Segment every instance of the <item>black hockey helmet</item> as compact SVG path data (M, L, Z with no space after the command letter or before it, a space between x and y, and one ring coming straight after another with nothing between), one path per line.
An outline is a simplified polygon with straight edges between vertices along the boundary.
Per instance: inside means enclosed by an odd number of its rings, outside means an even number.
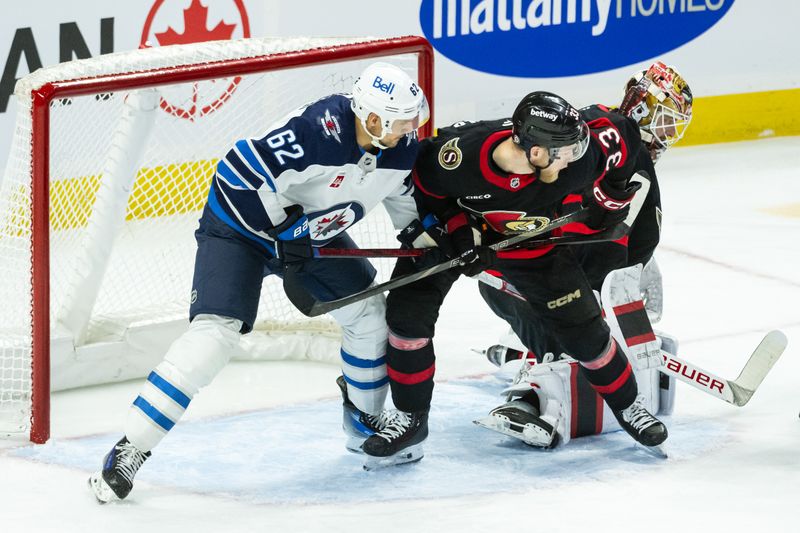
M565 156L571 161L579 159L585 152L589 142L588 127L576 109L560 96L544 91L536 91L525 96L517 106L512 116L512 136L513 142L523 148L529 157L531 148L538 146L550 149L550 160Z

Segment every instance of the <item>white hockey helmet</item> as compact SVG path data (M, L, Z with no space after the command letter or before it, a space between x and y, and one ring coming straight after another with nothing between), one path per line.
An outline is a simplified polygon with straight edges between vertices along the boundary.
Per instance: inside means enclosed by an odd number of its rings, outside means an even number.
M354 113L361 121L363 127L372 139L372 144L382 149L387 148L379 141L389 134L399 135L411 133L426 123L430 116L427 99L419 86L401 69L391 64L383 62L375 62L368 66L356 81L353 88L351 106ZM377 138L367 130L366 121L370 113L374 113L381 119L382 127L381 135Z

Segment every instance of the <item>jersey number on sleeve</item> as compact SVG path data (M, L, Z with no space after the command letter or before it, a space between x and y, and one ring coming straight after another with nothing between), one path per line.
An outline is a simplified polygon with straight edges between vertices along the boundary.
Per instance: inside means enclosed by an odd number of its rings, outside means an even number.
M597 136L598 138L605 148L611 149L613 144L618 150L609 154L606 163L605 170L608 171L612 166L619 167L622 162L621 137L617 129L612 127L608 127L600 132Z
M287 151L282 149L278 150L278 148L285 146L287 143L291 143L296 140L296 136L292 130L284 130L267 138L267 143L269 147L273 149L275 157L282 166L286 164L284 157L288 157L292 159L298 159L304 155L304 151L300 145L296 143L288 146L293 151Z

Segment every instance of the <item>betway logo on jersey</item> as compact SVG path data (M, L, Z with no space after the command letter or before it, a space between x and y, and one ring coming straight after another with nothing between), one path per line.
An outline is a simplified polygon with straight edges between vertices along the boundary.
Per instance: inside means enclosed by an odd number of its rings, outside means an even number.
M456 62L473 69L494 74L524 77L560 77L605 71L650 59L674 49L694 39L715 25L729 10L735 0L422 0L420 10L420 25L425 36L439 52ZM558 42L558 55L569 59L565 61L549 61L539 54L514 52L547 48ZM652 36L648 39L636 39L641 35Z

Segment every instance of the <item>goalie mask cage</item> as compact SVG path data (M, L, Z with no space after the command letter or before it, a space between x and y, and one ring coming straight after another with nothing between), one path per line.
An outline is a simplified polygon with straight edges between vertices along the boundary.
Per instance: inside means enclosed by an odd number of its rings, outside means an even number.
M50 438L49 391L142 377L162 359L168 345L186 329L196 243L193 236L217 162L238 139L259 136L292 109L333 93L349 93L358 74L376 58L393 62L415 78L433 104L432 48L422 37L387 38L251 39L144 49L70 62L39 70L17 82L18 114L11 151L0 189L0 376L0 435L25 435L38 444ZM276 359L306 357L325 359L318 351L336 346L337 327L328 319L306 319L284 298L279 280L272 275L264 281L255 336L242 336L240 357ZM362 247L396 246L395 233L384 211L376 210L348 232ZM430 134L432 119L420 133Z

